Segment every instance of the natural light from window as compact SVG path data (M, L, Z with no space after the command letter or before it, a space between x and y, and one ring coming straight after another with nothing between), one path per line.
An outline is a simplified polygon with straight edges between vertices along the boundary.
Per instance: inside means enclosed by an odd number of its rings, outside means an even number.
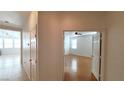
M0 36L0 48L3 48L3 40Z
M20 48L21 44L20 46L20 39L14 39L14 48Z
M20 37L21 33L18 31L14 31L8 30L0 29L0 48L20 48L21 46L21 42Z
M13 48L13 40L10 38L4 38L4 48Z

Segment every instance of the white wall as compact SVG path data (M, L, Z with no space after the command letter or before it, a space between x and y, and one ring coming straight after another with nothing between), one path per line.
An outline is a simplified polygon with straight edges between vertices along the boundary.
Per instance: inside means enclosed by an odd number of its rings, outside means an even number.
M65 34L64 41L64 45L65 51L64 49L65 53L63 54L67 55L70 54L70 36Z
M123 75L124 71L124 42L123 44L124 38L124 12L110 12L108 13L107 24L108 22L107 27L107 32L108 30L107 39L107 58L106 62L107 60L105 67L106 67L105 80L124 80L124 73Z
M71 47L71 54L80 55L81 56L92 57L92 35L85 35L85 36L71 37L71 39L74 39L74 37L77 41L77 49L72 49Z
M59 39L61 36L59 37L58 33L60 30L60 25L59 16L58 12L39 12L38 27L38 35L39 39L38 41L39 47L38 45L39 49L39 52L38 57L39 55L40 69L40 80L61 80L63 79L58 79L58 75L59 71L58 69L60 67L56 64L60 61L59 58L58 47L59 47L58 43ZM64 54L64 48L63 50L63 56Z
M39 47L39 53L40 71L40 80L63 80L64 70L64 48L63 39L64 41L63 35L63 31L66 30L86 30L86 28L95 28L97 29L106 27L105 26L105 16L104 12L39 12L39 17L38 21L39 28L38 26ZM92 29L90 29L91 32Z

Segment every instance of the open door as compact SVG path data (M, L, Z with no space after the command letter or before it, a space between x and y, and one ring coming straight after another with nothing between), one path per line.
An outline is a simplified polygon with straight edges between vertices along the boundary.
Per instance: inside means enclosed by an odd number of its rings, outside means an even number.
M24 33L23 31L23 55L22 53L23 57L23 63L24 69L30 81L31 77L31 76L30 72L31 74L30 69L30 32L29 31L25 31Z
M37 66L36 68L37 64L36 66L37 62L37 60L36 62L37 57L36 53L37 54L36 46L37 48L36 43L36 27L34 27L31 32L31 38L30 36L31 40L31 60L30 58L31 64L31 76L32 80L37 80Z
M101 50L102 38L101 40L102 34L99 32L97 32L97 33L93 35L93 40L92 38L93 42L93 56L92 69L93 72L92 72L95 76L97 80L100 80L101 78Z

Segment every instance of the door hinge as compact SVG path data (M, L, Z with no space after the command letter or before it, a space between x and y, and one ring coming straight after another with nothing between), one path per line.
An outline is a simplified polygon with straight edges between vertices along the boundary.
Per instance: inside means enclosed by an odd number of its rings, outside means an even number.
M36 33L35 35L35 39L37 37Z
M37 60L35 60L35 63L37 63Z
M100 33L100 38L102 41L103 38L101 34Z
M99 76L99 82L101 79L101 73Z
M36 31L36 33L38 28L37 27L38 27L36 23Z

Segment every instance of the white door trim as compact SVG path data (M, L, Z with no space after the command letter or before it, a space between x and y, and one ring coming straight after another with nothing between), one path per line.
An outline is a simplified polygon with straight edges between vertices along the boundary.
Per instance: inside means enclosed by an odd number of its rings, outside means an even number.
M72 30L72 29L70 30L71 29L63 30L63 34L62 35L63 35L63 44L62 45L63 45L63 59L64 59L64 32L67 32L68 31L68 32L75 32L75 31L79 31L80 32L80 31L83 32L84 31L84 32L92 32L92 31L101 32L102 33L102 46L101 46L101 81L103 81L105 79L105 74L104 73L105 73L104 65L105 66L105 59L106 59L105 53L106 53L105 48L106 48L105 43L106 43L106 29L105 28L84 27L83 29L74 29ZM63 69L63 80L64 80L64 62L63 62L63 68L62 69ZM63 60L64 61L64 60Z

